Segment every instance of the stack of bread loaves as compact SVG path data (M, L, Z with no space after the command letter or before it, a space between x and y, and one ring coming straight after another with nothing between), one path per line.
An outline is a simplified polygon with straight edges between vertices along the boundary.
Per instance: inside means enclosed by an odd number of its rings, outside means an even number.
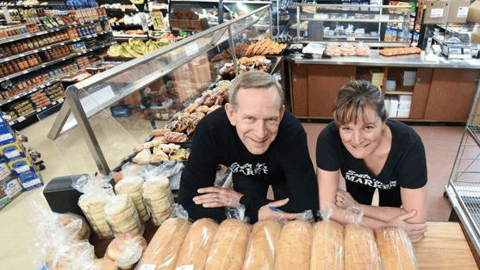
M159 175L157 175L153 174L148 175L146 180L143 186L143 197L147 208L151 215L153 223L157 226L161 225L170 215L172 210L173 200L173 196L170 187L170 183L167 177Z
M107 222L104 209L111 195L103 191L99 193L85 193L80 196L78 203L79 206L82 210L89 222L92 228L99 238L108 238L113 237L113 232Z
M140 219L142 222L146 222L150 217L143 200L142 188L144 183L143 179L139 176L126 176L122 180L115 185L115 190L117 194L126 194L129 196L133 203Z
M144 231L145 227L140 221L136 210L132 201L128 195L124 194L112 196L108 203L105 207L105 213L106 219L108 223L112 229L115 236L117 236L128 233L133 233L142 235Z

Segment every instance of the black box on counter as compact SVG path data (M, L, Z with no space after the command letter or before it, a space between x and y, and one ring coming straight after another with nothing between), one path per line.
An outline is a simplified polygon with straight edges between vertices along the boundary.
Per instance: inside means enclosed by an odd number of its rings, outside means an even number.
M69 212L77 214L85 217L82 211L78 205L78 199L83 194L72 187L72 184L76 182L80 177L85 175L79 174L81 175L73 175L57 177L50 180L43 191L43 194L49 205L52 211L58 213L65 213Z

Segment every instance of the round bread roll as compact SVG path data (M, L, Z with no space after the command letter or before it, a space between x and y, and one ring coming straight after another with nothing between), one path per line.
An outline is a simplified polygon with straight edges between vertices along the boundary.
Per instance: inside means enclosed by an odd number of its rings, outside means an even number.
M311 269L326 270L337 270L344 269L344 237L343 226L336 222L331 220L325 220L316 223L314 227L311 260Z
M65 214L60 214L58 217L59 222L72 234L70 238L71 241L85 240L89 238L90 234L90 229L88 225L84 219L80 216L72 213L63 213Z
M213 242L214 236L217 229L218 225L214 220L207 218L203 218L194 222L191 226L185 238L178 254L176 266L177 270L180 266L193 265L193 269L203 269L210 247Z
M114 261L109 259L103 258L105 259L96 259L94 263L95 265L95 270L116 270L118 269Z
M134 233L142 233L143 235L144 225L140 221L136 210L131 199L125 194L121 194L113 197L110 201L105 207L105 211L106 219L112 230L115 236L131 232Z
M109 259L112 259L118 267L120 269L129 269L138 261L145 250L147 246L147 242L143 237L138 234L127 233L117 237L111 241L107 248L105 256Z
M312 227L310 223L305 221L295 220L286 223L281 230L278 246L278 252L275 258L275 269L280 270L289 269L306 270L310 270L310 262L312 239Z
M244 270L273 270L275 263L275 253L277 249L278 239L280 235L281 229L280 223L274 220L266 220L262 221L259 221L253 225L243 267Z
M145 204L152 218L153 223L157 226L160 226L170 215L172 206L174 201L173 196L171 192L170 185L168 178L163 176L159 176L161 177L157 177L153 180L146 181L143 186L143 196Z
M78 204L88 221L92 227L93 231L101 238L108 238L113 237L113 232L107 223L104 209L107 202L108 197L98 196L88 196L84 194L80 196Z

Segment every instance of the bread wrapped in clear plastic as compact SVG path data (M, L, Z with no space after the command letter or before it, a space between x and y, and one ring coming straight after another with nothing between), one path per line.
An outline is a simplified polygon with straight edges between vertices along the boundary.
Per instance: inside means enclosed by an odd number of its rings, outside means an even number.
M144 181L141 176L133 176L126 173L122 180L118 182L115 186L115 190L116 194L125 194L129 196L133 203L138 214L139 218L141 222L146 222L151 217L144 203L143 196L143 185Z
M150 270L173 270L175 269L178 253L191 225L187 215L173 215L174 217L166 219L155 233L136 268L136 269L141 270L147 269Z
M185 238L178 254L178 257L176 265L177 268L184 266L193 266L193 269L203 269L207 258L208 253L213 242L216 231L217 231L218 225L215 221L209 218L203 218L194 222L191 226Z
M57 249L53 257L50 269L55 270L76 270L87 269L91 267L94 263L95 256L94 252L94 248L91 244L86 241L82 241L80 242L68 243Z
M414 248L406 232L400 228L392 227L386 227L375 230L376 239L382 260L384 270L417 270L418 268L414 252Z
M143 185L143 196L144 202L152 218L153 223L157 226L159 226L169 217L172 212L172 206L174 202L172 192L171 192L169 179L163 175L160 169L162 167L157 167L147 173L145 182Z
M366 270L364 269L379 270L383 269L379 251L375 240L374 231L370 228L362 224L363 217L363 213L360 208L347 208L347 217L352 223L345 225L345 238L344 242L345 248L345 269L354 270Z
M245 260L243 267L244 270L273 270L275 266L275 254L277 250L280 233L282 228L280 223L275 220L262 220L264 221L259 221L253 225L246 253Z
M124 194L119 194L121 195L112 196L109 201L105 207L105 217L113 232L116 237L120 236L127 233L133 233L143 235L145 228L145 224L141 223L139 219L138 214L132 201L128 195Z
M114 261L114 262L119 269L130 269L141 257L147 246L146 240L141 236L137 234L131 233L127 233L113 239L108 246L104 258Z
M94 265L92 269L91 270L117 270L118 268L115 263L114 261L107 259L103 258L105 259L100 259L94 260ZM91 269L87 269L89 270Z
M83 193L78 200L78 204L91 226L93 230L99 238L110 238L114 236L113 232L107 222L105 215L104 207L108 203L110 198L114 196L113 189L107 179L97 178L91 178L87 176L82 176L72 186L80 192Z
M281 231L278 246L278 251L275 257L275 270L309 270L310 268L311 251L312 241L312 226L310 222L299 220L294 220L286 223L283 227Z
M342 225L330 219L334 209L332 204L330 207L321 213L323 218L323 220L316 223L313 228L313 237L311 259L311 270L344 270L344 229Z
M251 226L245 222L241 220L229 218L223 221L219 226L215 234L212 246L211 246L205 265L204 270L240 270L242 268L249 239L250 229Z
M72 232L71 239L71 241L75 241L88 240L90 235L90 228L85 220L82 216L76 214L70 213L65 213L61 214L58 214L58 222Z

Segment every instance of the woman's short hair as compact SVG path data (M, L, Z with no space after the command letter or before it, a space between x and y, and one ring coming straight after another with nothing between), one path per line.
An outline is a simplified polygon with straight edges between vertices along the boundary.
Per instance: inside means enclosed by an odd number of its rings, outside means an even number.
M366 117L364 112L366 108L372 108L384 123L388 117L383 96L379 89L369 81L361 80L355 80L349 82L340 89L335 103L334 112L334 119L337 125L347 124L352 122L356 124L359 117Z
M280 84L274 76L264 72L258 71L251 71L238 75L232 82L230 86L229 93L229 103L235 107L238 105L237 96L238 90L241 88L255 88L266 89L274 85L277 89L280 98L281 106L284 104L285 99L283 90Z

